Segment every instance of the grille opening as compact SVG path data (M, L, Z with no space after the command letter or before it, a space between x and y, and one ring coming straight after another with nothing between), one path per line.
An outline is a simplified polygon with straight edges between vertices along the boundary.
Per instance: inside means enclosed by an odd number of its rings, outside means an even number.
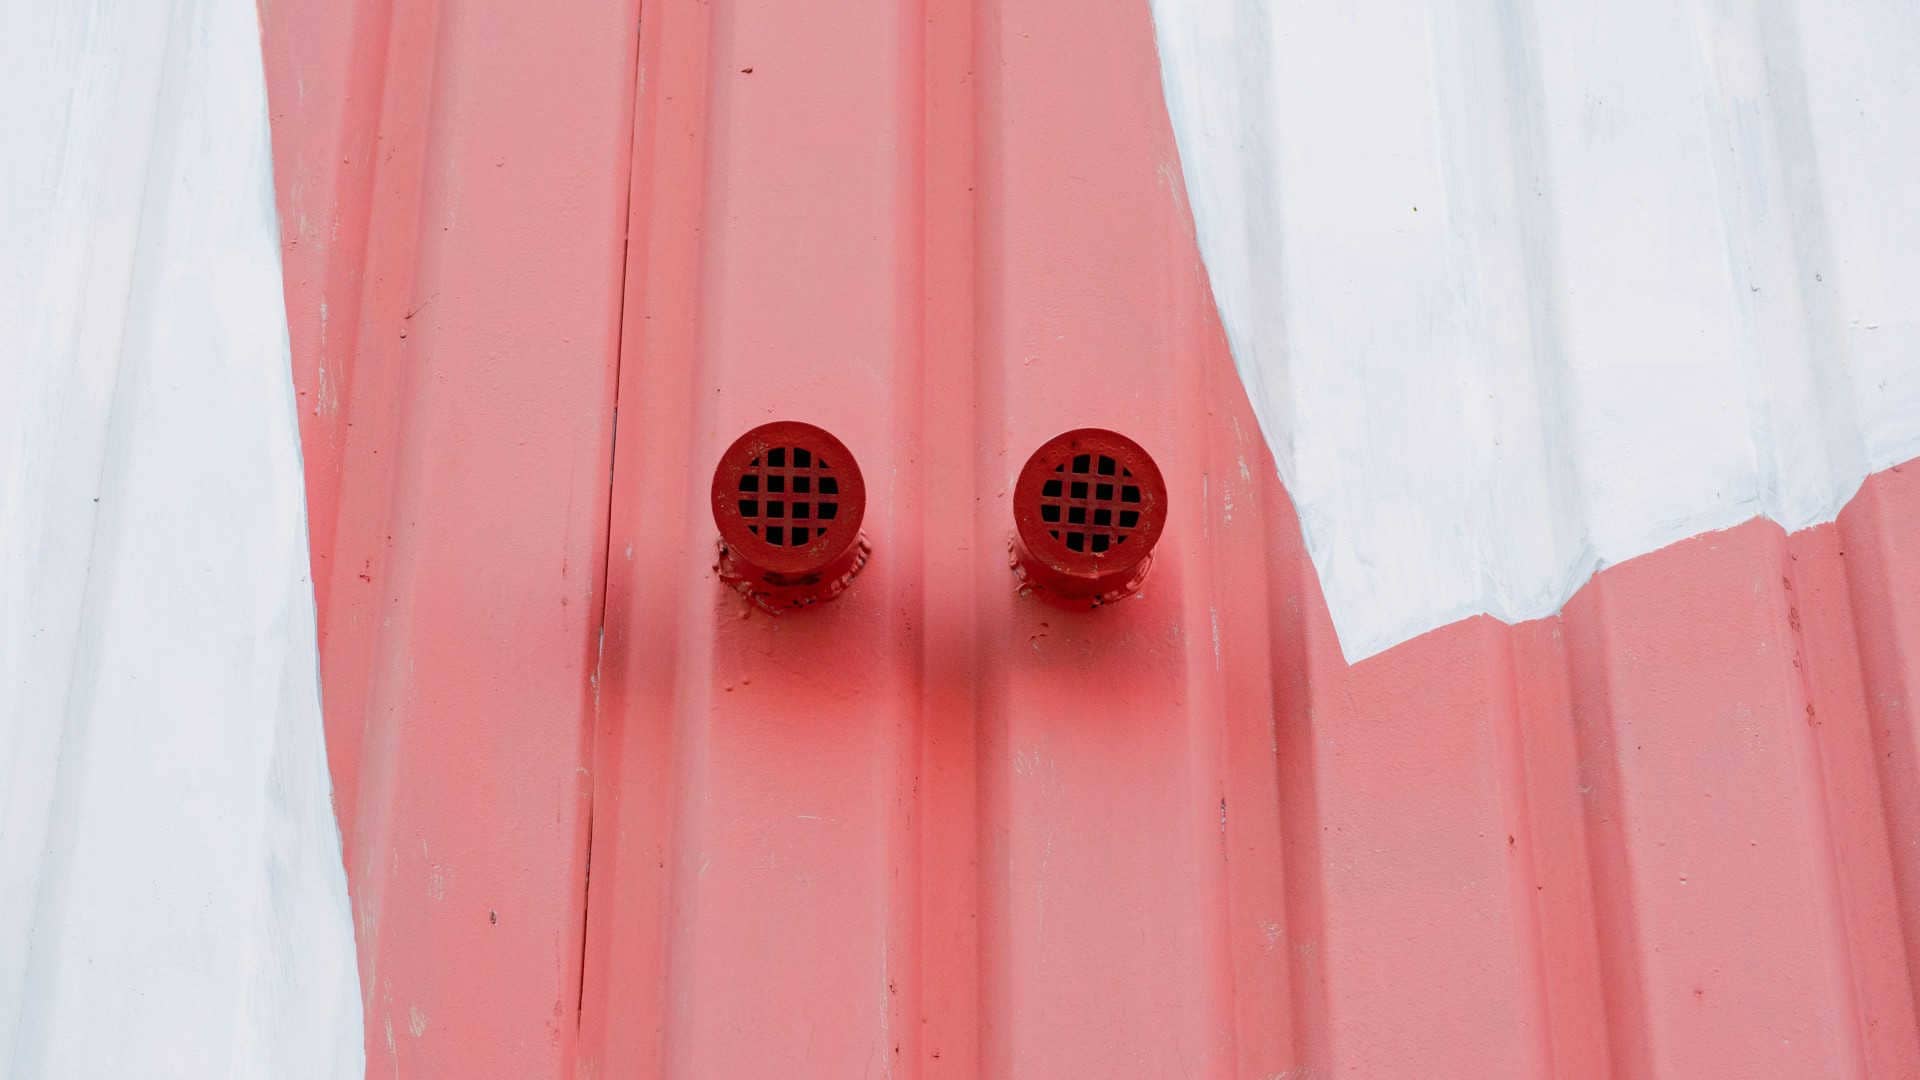
M839 483L827 462L805 447L770 447L759 457L753 458L739 477L736 486L738 497L735 508L751 533L774 547L800 547L825 539L830 531L826 523L838 518ZM822 523L804 526L783 524L788 520ZM777 495L783 498L762 498Z
M1142 492L1131 473L1110 455L1081 454L1054 466L1054 473L1115 477L1122 484L1050 477L1040 484L1039 518L1044 524L1069 526L1063 529L1049 529L1047 534L1075 553L1101 555L1125 543L1128 533L1140 527L1141 511L1125 504L1141 504Z

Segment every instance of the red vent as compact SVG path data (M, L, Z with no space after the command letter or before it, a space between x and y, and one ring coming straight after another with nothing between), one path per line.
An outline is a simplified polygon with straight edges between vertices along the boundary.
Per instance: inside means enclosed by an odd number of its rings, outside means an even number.
M864 563L868 552L860 531L865 509L865 483L850 451L829 432L799 421L778 421L756 427L738 438L722 455L712 481L712 508L721 537L721 578L768 610L785 610L836 596Z
M1101 429L1079 429L1054 437L1035 452L1021 471L1014 490L1014 512L1018 535L1014 567L1032 589L1056 598L1096 606L1127 595L1139 586L1150 564L1150 552L1165 526L1166 488L1156 464L1140 446L1119 433Z

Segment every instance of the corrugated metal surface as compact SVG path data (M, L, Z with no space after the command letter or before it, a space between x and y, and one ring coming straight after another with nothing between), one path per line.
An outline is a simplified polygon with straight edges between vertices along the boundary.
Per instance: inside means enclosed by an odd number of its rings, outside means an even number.
M576 1023L590 782L588 748L603 564L637 9L632 2L532 6L373 2L338 5L265 4L263 14L293 351L307 461L327 731L360 955L371 1075L534 1078L561 1074Z
M330 743L360 939L371 1074L419 1076L728 1076L1903 1075L1920 1069L1910 928L1920 925L1920 794L1913 694L1920 677L1920 469L1878 475L1836 523L1791 536L1761 522L1696 539L1604 572L1559 617L1510 628L1479 617L1348 666L1213 315L1164 114L1147 11L1064 1L825 5L667 0L510 12L454 3L265 12L296 373L302 387ZM714 457L743 428L780 416L822 423L850 445L867 476L873 560L843 599L798 617L765 618L716 584L705 488ZM1033 446L1083 423L1119 427L1154 453L1173 493L1169 527L1141 598L1076 616L1018 597L1006 561L1010 481Z

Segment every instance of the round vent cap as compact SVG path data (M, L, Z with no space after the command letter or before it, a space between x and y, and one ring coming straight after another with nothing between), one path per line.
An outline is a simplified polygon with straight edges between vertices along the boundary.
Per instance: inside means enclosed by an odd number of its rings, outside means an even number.
M1097 591L1111 585L1116 577L1124 579L1147 558L1165 526L1167 497L1164 479L1151 457L1135 441L1108 429L1081 428L1058 435L1040 447L1021 469L1014 491L1014 510L1019 539L1029 556L1060 576L1082 580Z
M854 546L860 535L866 496L863 478L851 453L836 437L819 427L799 421L777 421L753 428L734 441L722 455L712 480L712 510L724 544L740 561L777 575L804 575L824 570Z

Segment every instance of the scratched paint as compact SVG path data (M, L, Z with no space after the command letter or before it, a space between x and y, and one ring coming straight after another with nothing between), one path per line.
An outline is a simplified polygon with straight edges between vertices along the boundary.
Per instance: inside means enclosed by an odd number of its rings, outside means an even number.
M1866 475L1920 454L1920 142L1904 119L1920 113L1920 7L1907 3L1628 2L1603 5L1272 5L1262 0L1154 0L1163 78L1201 248L1237 363L1300 519L1348 658L1358 660L1447 622L1485 611L1510 622L1551 614L1594 571L1700 532L1763 515L1792 530L1832 519Z

